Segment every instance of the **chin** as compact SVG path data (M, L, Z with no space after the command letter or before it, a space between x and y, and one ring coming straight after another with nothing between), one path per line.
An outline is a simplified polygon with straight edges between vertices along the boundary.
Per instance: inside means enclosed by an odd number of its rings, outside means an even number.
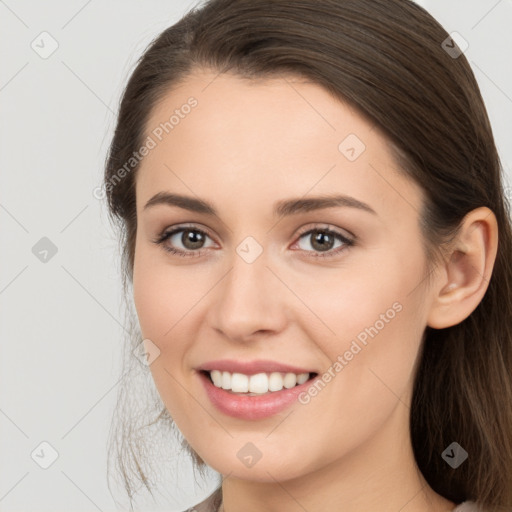
M216 471L223 475L240 479L264 483L273 483L277 480L284 481L302 477L314 469L306 464L304 452L292 446L293 455L287 458L283 451L273 446L264 446L263 441L253 443L245 440L241 442L232 443L235 447L218 446L221 452L212 453L211 450L207 453L198 452L201 458Z

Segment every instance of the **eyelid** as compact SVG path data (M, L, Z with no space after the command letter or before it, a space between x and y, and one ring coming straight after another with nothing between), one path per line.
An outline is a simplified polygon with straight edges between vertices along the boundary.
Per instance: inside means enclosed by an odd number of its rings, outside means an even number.
M309 251L299 250L305 258L312 258L313 260L324 259L336 259L341 253L350 249L356 245L356 238L351 232L349 236L346 236L339 231L342 228L333 227L327 224L317 225L304 228L297 236L297 241L293 243L293 246L297 245L302 237L309 235L315 231L328 233L341 242L343 245L326 251Z
M204 252L206 252L206 257L211 256L208 252L207 248L201 248L198 250L176 249L173 247L167 245L166 243L171 237L180 232L188 230L200 232L215 241L215 237L211 235L210 230L207 228L195 223L186 223L184 224L180 224L165 228L158 233L156 237L151 240L151 242L159 246L163 250L172 255L184 258L193 258L202 257Z
M350 232L345 229L339 228L335 226L325 223L315 224L315 225L303 228L302 227L297 236L300 237L309 232L316 230L323 231L323 230L332 232L337 235L341 236L355 242L356 237ZM345 232L348 236L340 232L340 230Z
M292 246L296 245L303 236L315 231L324 231L329 233L341 240L344 245L344 247L329 250L324 252L299 250L299 252L304 252L306 257L319 258L325 258L334 257L356 244L356 237L351 233L345 230L350 236L346 236L338 231L342 229L325 223L321 224L317 224L304 227L300 229ZM177 225L171 228L166 228L152 241L157 244L162 245L164 250L173 254L185 257L199 257L203 255L203 252L208 252L207 248L201 248L197 250L187 250L165 247L164 244L169 238L182 231L189 230L199 232L207 236L215 242L215 237L211 235L209 229L199 224L191 223L187 223Z
M342 229L329 224L325 223L311 225L300 228L296 236L299 238L310 231L315 230L323 230L332 231L351 240L355 240L356 237L352 233L345 229L342 230L348 234L348 237L337 231ZM167 227L158 235L158 238L177 232L181 230L190 229L196 230L203 232L211 238L216 239L208 229L200 224L192 223L186 223L177 225L171 228Z
M171 227L164 228L157 237L157 239L164 237L171 236L181 231L187 230L191 230L200 232L205 234L213 240L215 240L215 237L208 228L205 227L200 224L190 223L186 223L184 224L179 224L175 226Z

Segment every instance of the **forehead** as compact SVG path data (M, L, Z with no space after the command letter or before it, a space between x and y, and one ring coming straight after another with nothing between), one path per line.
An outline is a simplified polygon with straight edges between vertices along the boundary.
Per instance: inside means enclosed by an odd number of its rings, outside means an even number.
M388 141L377 127L361 116L349 105L333 97L327 90L315 83L291 76L251 80L234 75L203 71L196 71L165 96L152 111L146 126L146 137L154 138L155 146L143 160L137 178L137 203L160 191L177 189L225 202L236 198L247 207L253 203L272 202L290 196L296 197L311 193L323 194L337 192L358 196L368 203L374 202L374 209L389 210L389 200L394 201L395 217L419 208L421 196L419 188L399 171L390 151Z
M229 73L196 70L168 93L154 108L146 127L147 134L184 108L188 112L172 121L172 134L190 134L193 127L195 136L204 135L204 143L217 133L218 138L229 132L232 140L240 143L231 147L231 152L237 147L243 147L248 140L274 142L271 146L283 147L300 143L301 147L307 138L317 145L321 139L336 150L339 142L348 129L363 139L368 139L370 133L375 132L374 143L380 135L375 125L366 121L349 105L336 98L320 85L295 76L250 79ZM189 114L187 103L192 96L198 103Z

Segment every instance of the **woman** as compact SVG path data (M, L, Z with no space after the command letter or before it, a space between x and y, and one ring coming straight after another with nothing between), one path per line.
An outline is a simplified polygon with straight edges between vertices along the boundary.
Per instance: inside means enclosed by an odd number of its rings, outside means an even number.
M255 511L435 511L512 510L512 311L511 222L501 180L501 167L485 107L468 62L444 29L424 9L406 0L211 0L162 33L146 50L126 86L106 167L105 184L111 216L120 222L125 278L131 289L141 333L131 350L142 342L162 409L152 423L177 426L198 468L212 467L222 475L222 486L194 510ZM118 452L130 452L141 482L152 489L136 451L117 437ZM127 489L132 485L122 463Z

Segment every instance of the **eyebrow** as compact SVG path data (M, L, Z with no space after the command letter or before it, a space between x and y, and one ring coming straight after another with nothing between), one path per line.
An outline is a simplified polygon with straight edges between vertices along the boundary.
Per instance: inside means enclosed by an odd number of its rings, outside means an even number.
M281 217L327 208L338 207L349 207L359 209L377 216L377 214L369 205L350 196L344 195L340 195L330 196L326 195L322 196L282 200L275 203L273 212L274 216ZM213 205L204 200L194 197L165 192L159 192L148 200L143 209L146 210L157 205L162 205L175 206L186 210L211 216L219 216Z

